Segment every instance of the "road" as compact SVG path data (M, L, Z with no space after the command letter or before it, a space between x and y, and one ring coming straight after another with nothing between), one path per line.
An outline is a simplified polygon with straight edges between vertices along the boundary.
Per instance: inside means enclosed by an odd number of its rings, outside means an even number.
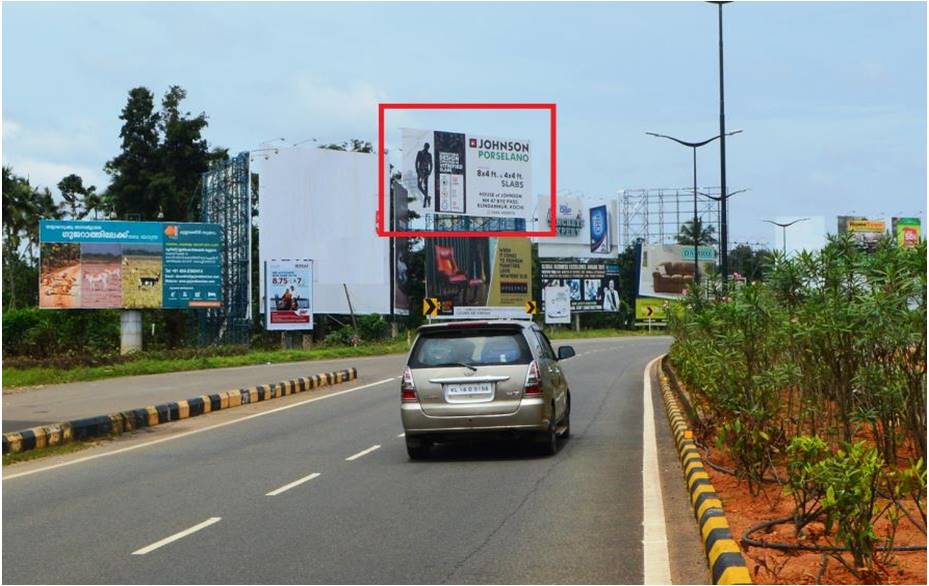
M578 356L563 363L573 392L572 436L554 457L539 457L524 445L503 442L439 447L430 461L408 461L399 423L398 376L402 357L369 364L365 382L354 381L321 398L292 402L277 408L262 405L262 416L241 417L191 435L136 439L133 450L102 452L46 470L41 462L3 471L3 582L16 583L639 583L643 582L643 436L643 373L650 360L666 351L668 338L606 339L574 342ZM671 575L676 581L706 582L705 564L657 393L653 393L664 509L668 529Z

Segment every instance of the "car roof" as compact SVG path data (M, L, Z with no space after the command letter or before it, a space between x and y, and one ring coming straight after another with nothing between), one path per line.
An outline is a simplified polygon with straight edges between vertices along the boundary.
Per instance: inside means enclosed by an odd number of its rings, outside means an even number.
M468 320L466 321L452 321L423 325L418 328L418 332L422 333L481 328L496 329L501 329L514 331L532 328L535 323L531 321L501 320Z

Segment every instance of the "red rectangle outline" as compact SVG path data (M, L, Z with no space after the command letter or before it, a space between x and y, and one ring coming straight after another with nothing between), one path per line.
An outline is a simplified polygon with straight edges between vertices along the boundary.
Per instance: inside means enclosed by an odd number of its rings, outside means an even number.
M557 235L556 208L556 103L378 103L378 209L376 219L377 236L386 237L549 237ZM486 110L490 109L513 110L549 110L551 143L550 150L550 224L551 228L547 231L431 231L422 230L402 231L384 229L385 203L385 112L389 109L403 110L426 109L473 109Z

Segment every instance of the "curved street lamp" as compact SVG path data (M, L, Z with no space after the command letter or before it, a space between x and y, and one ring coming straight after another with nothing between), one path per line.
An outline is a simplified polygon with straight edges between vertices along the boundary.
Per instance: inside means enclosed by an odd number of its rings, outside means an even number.
M783 252L786 258L787 251L786 244L786 229L791 226L795 224L800 222L809 220L811 218L800 218L786 223L782 223L771 220L766 219L761 221L780 227L782 230L782 242Z
M694 216L692 224L693 231L696 232L696 221L698 216L697 203L697 177L696 154L697 149L725 136L729 136L741 133L742 129L739 129L698 142L685 141L669 135L645 131L646 135L670 140L692 149L693 155L693 183L694 205ZM698 247L698 235L692 234L694 242L694 282L699 282Z

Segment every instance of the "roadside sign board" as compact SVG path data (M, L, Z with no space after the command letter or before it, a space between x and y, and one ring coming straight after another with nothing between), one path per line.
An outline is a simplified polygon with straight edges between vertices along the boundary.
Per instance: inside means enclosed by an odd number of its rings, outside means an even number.
M566 286L551 286L543 289L544 309L545 324L569 324L571 321L571 307L570 288Z
M299 259L295 260L283 259L267 261L265 267L265 313L267 330L310 330L314 329L313 314L313 261L308 259Z
M195 223L65 220L40 220L40 245L39 306L43 308L122 308L126 309L220 307L222 302L221 249L222 227L216 224Z
M670 303L668 299L640 297L636 298L635 309L635 314L636 320L666 320L668 316L667 314Z

